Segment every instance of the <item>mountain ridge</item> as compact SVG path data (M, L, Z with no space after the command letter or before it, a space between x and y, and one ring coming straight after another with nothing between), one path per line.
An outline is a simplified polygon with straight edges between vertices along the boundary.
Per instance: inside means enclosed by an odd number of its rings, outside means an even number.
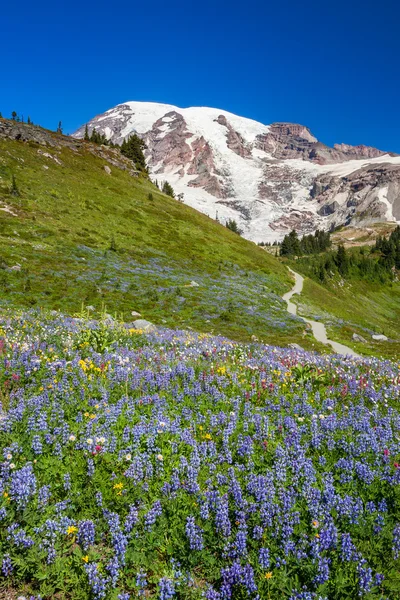
M268 125L219 109L204 107L191 107L182 109L173 105L145 102L125 102L94 118L87 123L89 131L95 128L113 142L120 143L134 132L143 138L147 146L146 157L150 173L153 179L166 179L189 205L213 217L224 221L232 218L238 221L246 237L254 241L271 241L281 238L293 227L301 233L308 233L318 228L328 229L341 225L400 219L400 156L362 145L335 144L332 148L320 142L304 124L278 122ZM73 135L83 138L85 126L81 126ZM376 165L386 165L377 170Z

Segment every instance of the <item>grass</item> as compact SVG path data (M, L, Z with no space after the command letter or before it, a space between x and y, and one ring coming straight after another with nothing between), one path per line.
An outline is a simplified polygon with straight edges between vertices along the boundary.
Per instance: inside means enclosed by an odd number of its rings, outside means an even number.
M127 172L111 165L111 176L104 171L108 163L91 144L78 143L75 151L67 147L45 148L37 143L0 139L0 266L1 306L20 308L36 307L61 310L69 315L80 311L82 306L93 306L95 310L104 309L126 321L133 309L157 324L176 327L186 327L225 335L237 340L248 340L253 334L267 343L285 345L290 342L298 342L306 348L313 348L313 337L303 335L304 324L288 314L280 296L291 287L286 267L259 247L235 234L206 216L163 194L144 177L134 178ZM13 174L21 196L11 195L10 190ZM116 251L110 249L114 238Z
M318 317L324 321L327 327L329 338L341 342L353 348L361 354L389 358L396 360L400 358L400 287L398 283L391 284L381 284L362 281L345 282L341 287L337 282L333 282L328 285L321 285L309 278L305 278L303 290L300 297L294 297L299 306L299 314L313 318ZM371 339L374 333L384 334L390 339L386 342L378 342ZM361 335L367 342L355 342L352 337L354 333Z

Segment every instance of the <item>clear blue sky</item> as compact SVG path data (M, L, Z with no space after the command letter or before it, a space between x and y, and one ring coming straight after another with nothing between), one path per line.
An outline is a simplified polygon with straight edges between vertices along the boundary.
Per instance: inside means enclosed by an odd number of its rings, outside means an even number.
M264 122L291 121L306 124L320 140L331 145L335 142L364 143L400 153L400 48L398 28L400 13L399 0L338 0L334 1L258 0L236 1L204 0L200 2L147 0L125 2L72 0L67 2L21 0L16 4L6 1L1 7L1 47L0 110L6 117L14 110L53 130L61 118L66 132L71 132L95 115L127 100L143 100L169 103L181 106L214 106Z

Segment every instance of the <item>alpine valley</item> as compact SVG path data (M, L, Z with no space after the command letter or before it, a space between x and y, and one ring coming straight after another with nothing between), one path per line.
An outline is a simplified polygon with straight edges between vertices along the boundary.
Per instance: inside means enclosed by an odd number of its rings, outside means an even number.
M171 105L147 102L125 102L95 117L87 125L89 133L94 129L112 142L120 144L135 132L146 144L145 154L151 178L170 183L177 194L183 194L184 203L222 222L233 219L239 224L245 237L255 242L280 240L288 231L295 229L301 234L310 233L319 228L327 230L342 225L368 225L376 222L400 220L400 156L363 145L353 146L341 143L332 148L318 141L306 126L289 123L275 123L267 125L217 109L204 107L180 108ZM75 131L74 137L83 138L86 125Z

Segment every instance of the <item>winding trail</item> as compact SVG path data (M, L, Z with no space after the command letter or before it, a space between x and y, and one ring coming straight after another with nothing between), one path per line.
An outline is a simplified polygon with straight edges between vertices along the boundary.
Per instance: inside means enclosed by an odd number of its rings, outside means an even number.
M305 322L310 323L313 334L316 340L324 344L331 346L336 353L346 356L361 357L354 350L342 344L329 339L328 339L325 325L321 322L317 322L312 320L301 317ZM291 291L287 292L283 297L283 300L287 302L287 309L290 314L297 315L297 305L292 302L291 301L292 296L296 294L300 294L303 288L304 278L300 275L289 268L289 271L295 276L295 284Z

